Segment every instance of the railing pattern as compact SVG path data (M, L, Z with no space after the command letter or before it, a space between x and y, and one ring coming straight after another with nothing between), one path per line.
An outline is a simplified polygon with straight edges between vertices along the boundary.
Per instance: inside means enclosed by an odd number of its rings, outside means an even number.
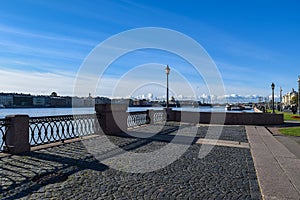
M127 126L130 127L139 126L141 125L150 123L151 120L154 125L155 123L162 122L166 121L166 113L163 111L154 111L153 114L152 113L150 117L149 114L150 113L143 111L141 112L130 112L130 114L127 119Z
M5 119L0 119L0 138L1 136L0 141L0 152L3 151L4 146L6 145L5 142L6 133L8 129L8 127L10 124L9 120Z
M29 127L30 145L37 145L65 140L66 139L70 139L79 137L95 133L100 130L97 120L96 115L90 114L86 115L68 115L60 116L38 117L33 117L29 119Z
M127 126L130 127L138 126L144 124L148 123L147 117L147 113L141 112L137 112L133 113L129 113L131 114L127 117Z
M67 115L57 116L37 117L33 117L29 118L29 139L30 145L34 146L44 144L67 140L68 139L76 138L92 134L102 132L100 127L98 121L99 120L95 114L87 114L85 115ZM150 123L156 123L161 122L166 120L166 113L162 111L155 111L150 114L146 110L141 112L130 112L127 118L127 126L132 127ZM9 127L10 123L10 119L0 119L0 152L2 152L6 145L5 143L7 131Z
M154 123L166 121L166 113L161 111L162 112L155 112L153 117Z

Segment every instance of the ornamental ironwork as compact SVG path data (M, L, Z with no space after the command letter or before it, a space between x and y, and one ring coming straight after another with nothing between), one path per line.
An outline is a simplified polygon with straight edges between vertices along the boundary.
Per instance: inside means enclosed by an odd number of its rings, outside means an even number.
M29 117L29 139L30 145L34 146L39 145L61 141L64 142L64 140L82 137L88 135L94 134L102 132L99 123L101 120L99 115L93 114L83 114L79 115L66 115L56 116L34 117ZM132 127L139 126L145 124L149 124L152 119L154 124L155 123L161 122L166 120L166 113L162 111L157 111L153 112L152 116L149 116L149 112L145 111L141 112L132 112L128 113L127 122L127 127ZM4 151L7 132L10 125L10 119L0 119L0 152Z
M8 127L10 124L10 120L6 119L0 119L0 152L4 150L4 148L6 145L5 140L6 142L6 135L8 128Z
M162 112L155 112L154 114L154 118L153 116L154 123L166 121L166 113L161 111Z
M128 115L127 120L127 126L130 127L139 126L145 124L149 123L148 122L147 112L146 114L146 112L133 112L135 113L130 113L130 115Z
M54 142L61 141L68 139L76 138L96 133L99 131L99 127L96 115L92 114L85 115L68 115L58 116L36 117L31 117L29 120L29 125L30 145L37 145Z

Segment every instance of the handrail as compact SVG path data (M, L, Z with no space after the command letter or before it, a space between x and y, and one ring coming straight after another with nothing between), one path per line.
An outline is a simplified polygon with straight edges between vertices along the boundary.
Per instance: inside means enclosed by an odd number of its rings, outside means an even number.
M147 113L145 112L133 112L135 113L130 113L127 118L127 127L131 127L138 126L149 123L148 116L147 118Z
M95 123L97 119L95 114L86 114L84 115L65 115L55 116L37 117L33 117L29 118L29 125L30 145L37 145L66 140L67 139L77 138L82 136L96 133L99 129L98 123Z
M76 115L61 115L55 116L33 117L29 117L27 126L29 131L29 143L31 146L35 146L59 141L64 142L64 140L71 139L93 134L102 132L99 122L101 116L94 114L78 114ZM145 124L161 122L166 120L166 113L162 111L157 111L149 111L129 112L127 116L127 128L132 127L139 126ZM6 136L11 122L10 119L0 119L0 152L4 151L6 144Z

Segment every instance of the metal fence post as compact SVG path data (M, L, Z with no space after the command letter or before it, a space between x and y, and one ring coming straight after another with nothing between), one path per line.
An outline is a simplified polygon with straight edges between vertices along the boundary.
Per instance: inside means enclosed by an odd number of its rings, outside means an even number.
M14 154L22 153L31 151L30 150L29 135L29 116L27 115L10 115L6 116L6 119L10 120L10 124L8 127L5 139L6 141L6 149L7 153Z

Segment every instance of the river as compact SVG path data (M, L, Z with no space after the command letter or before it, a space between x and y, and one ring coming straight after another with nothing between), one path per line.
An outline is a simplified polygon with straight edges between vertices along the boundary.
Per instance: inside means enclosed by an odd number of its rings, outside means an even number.
M83 114L91 114L95 113L94 108L92 107L86 107L82 108L83 107L79 108L10 108L0 109L0 119L3 118L5 118L6 115L23 114L29 115L29 117L36 117L49 116L64 115Z
M82 108L8 108L0 109L0 119L3 118L8 115L21 114L25 114L30 116L28 117L35 117L50 116L63 115L84 114L91 114L95 113L94 107L84 107ZM173 110L187 111L194 112L242 112L240 111L226 111L224 106L217 106L213 107L201 107L197 108L189 107L173 108ZM128 110L129 112L138 111L144 111L150 109L158 110L162 110L164 108L162 107L129 107ZM248 110L245 112L253 112L253 110Z

